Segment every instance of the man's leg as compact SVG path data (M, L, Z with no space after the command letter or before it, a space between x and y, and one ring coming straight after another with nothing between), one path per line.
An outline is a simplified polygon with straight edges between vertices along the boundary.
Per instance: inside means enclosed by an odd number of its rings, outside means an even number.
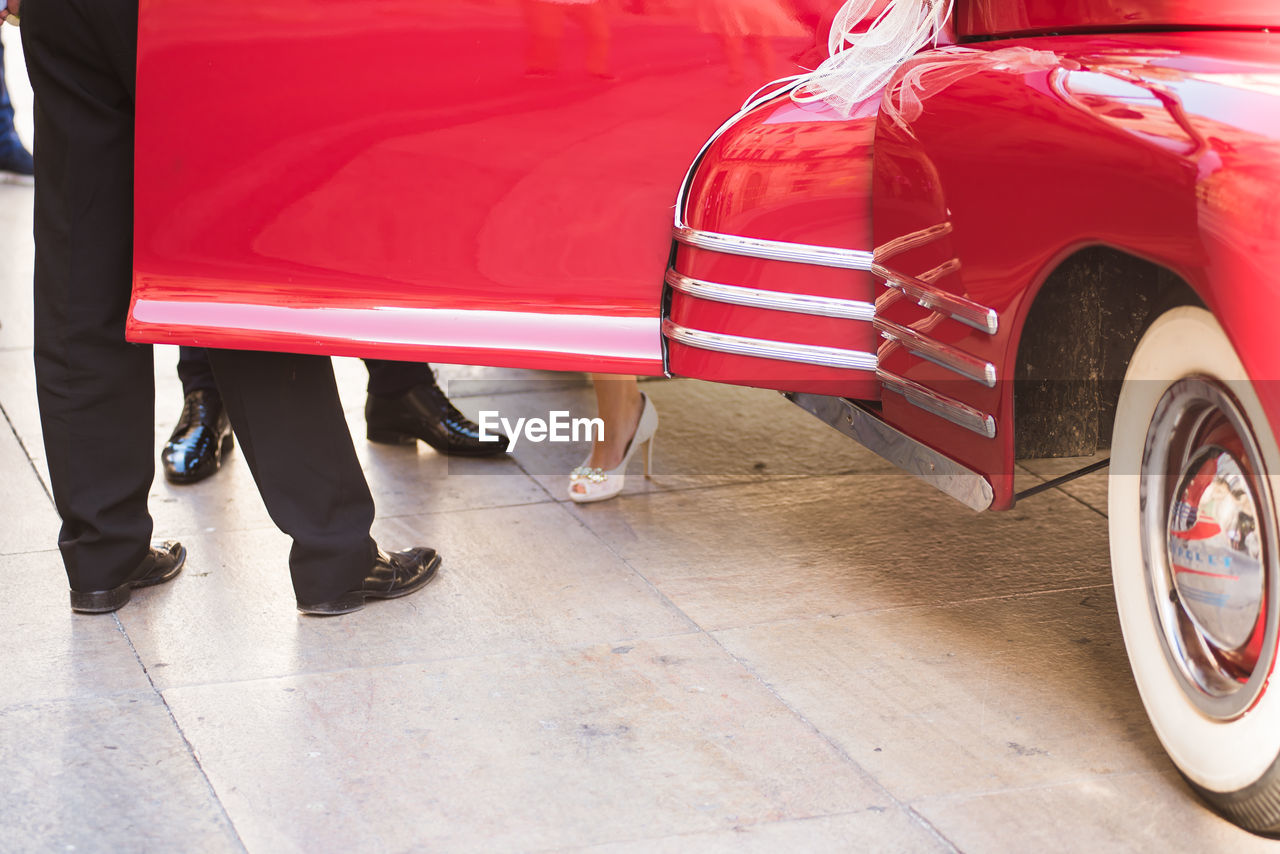
M152 527L146 499L153 479L154 391L151 347L127 344L123 333L131 285L133 138L133 87L136 46L136 3L125 0L39 0L27 3L21 35L36 100L35 119L39 148L35 202L35 362L38 400L55 503L63 521L59 542L72 591L105 591L129 580L147 556Z
M375 508L343 416L330 360L324 357L211 349L207 351L240 445L274 523L295 540L289 559L296 596L300 604L327 602L359 587L375 561L376 547L369 534Z
M369 394L384 397L395 397L411 390L420 384L437 382L430 364L419 362L411 362L370 359L363 359L369 375L367 390Z
M180 418L161 452L162 469L168 482L178 484L194 484L218 472L224 455L233 448L232 431L206 350L202 348L183 346L180 350L177 372L183 386L184 402Z
M440 453L462 456L486 456L500 454L507 450L508 438L498 435L498 441L484 442L480 440L480 428L457 409L439 387L430 365L423 363L365 359L369 373L368 392L365 410L367 437L370 441L389 444L412 444L421 439Z
M55 499L65 524L60 541L76 607L78 590L89 590L84 610L111 610L127 601L130 588L172 579L186 554L177 546L148 550L151 522L145 502L153 474L154 387L151 348L127 345L123 327L130 295L132 232L133 96L136 61L137 0L40 0L27 4L22 36L36 96L41 185L37 182L36 341L37 384ZM433 549L417 548L389 556L378 554L368 534L374 508L345 426L329 361L312 357L220 351L210 357L269 513L295 541L290 561L300 603L322 600L312 612L339 613L360 608L366 598L392 598L416 591L433 577L440 560Z
M179 360L177 364L177 373L182 385L184 396L196 391L206 391L219 393L212 367L209 362L207 351L201 347L180 346L179 351Z

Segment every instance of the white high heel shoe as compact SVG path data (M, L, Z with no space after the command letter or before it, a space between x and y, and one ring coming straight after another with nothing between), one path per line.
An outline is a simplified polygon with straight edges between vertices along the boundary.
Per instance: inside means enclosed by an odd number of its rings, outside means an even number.
M606 500L619 494L624 488L626 471L633 455L640 446L644 445L644 475L650 477L654 435L658 425L658 416L656 408L646 394L642 392L643 408L636 430L626 449L623 458L617 467L609 470L588 466L590 458L571 472L568 493L570 499L577 503L588 503Z

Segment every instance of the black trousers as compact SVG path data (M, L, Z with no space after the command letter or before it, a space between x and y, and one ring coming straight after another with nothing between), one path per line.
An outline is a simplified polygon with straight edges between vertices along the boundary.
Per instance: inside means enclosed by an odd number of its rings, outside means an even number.
M415 362L363 359L369 374L367 389L369 394L388 397L399 396L424 383L434 382L434 375L429 364ZM179 348L178 375L182 384L184 396L198 390L217 392L217 384L204 348L183 346Z
M72 589L106 590L122 582L145 556L153 529L146 498L154 477L154 373L151 347L128 344L123 333L132 280L133 146L137 0L32 0L24 4L21 34L36 102L35 277L35 364L39 404L54 498L63 522L59 543ZM321 357L211 350L210 356L234 429L273 521L295 540L289 561L299 601L323 602L359 585L372 562L375 547L368 533L375 509L341 411L330 360Z

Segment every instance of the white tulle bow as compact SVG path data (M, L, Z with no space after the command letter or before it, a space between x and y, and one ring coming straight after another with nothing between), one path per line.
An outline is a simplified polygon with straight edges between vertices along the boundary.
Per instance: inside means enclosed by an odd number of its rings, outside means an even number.
M798 103L825 102L841 115L849 116L855 106L884 87L901 64L926 46L936 44L952 12L953 0L890 0L865 32L854 32L884 0L848 0L834 18L829 40L830 57L816 69L795 79L797 84L790 97Z

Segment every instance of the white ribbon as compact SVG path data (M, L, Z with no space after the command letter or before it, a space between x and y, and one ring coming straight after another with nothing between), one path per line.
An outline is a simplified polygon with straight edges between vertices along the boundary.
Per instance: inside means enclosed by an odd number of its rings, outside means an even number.
M801 104L822 101L847 118L857 105L884 87L902 63L928 45L935 46L951 14L954 0L890 0L866 31L858 34L853 32L883 0L848 0L834 18L828 42L831 56L813 71L787 80L796 84L790 98Z

